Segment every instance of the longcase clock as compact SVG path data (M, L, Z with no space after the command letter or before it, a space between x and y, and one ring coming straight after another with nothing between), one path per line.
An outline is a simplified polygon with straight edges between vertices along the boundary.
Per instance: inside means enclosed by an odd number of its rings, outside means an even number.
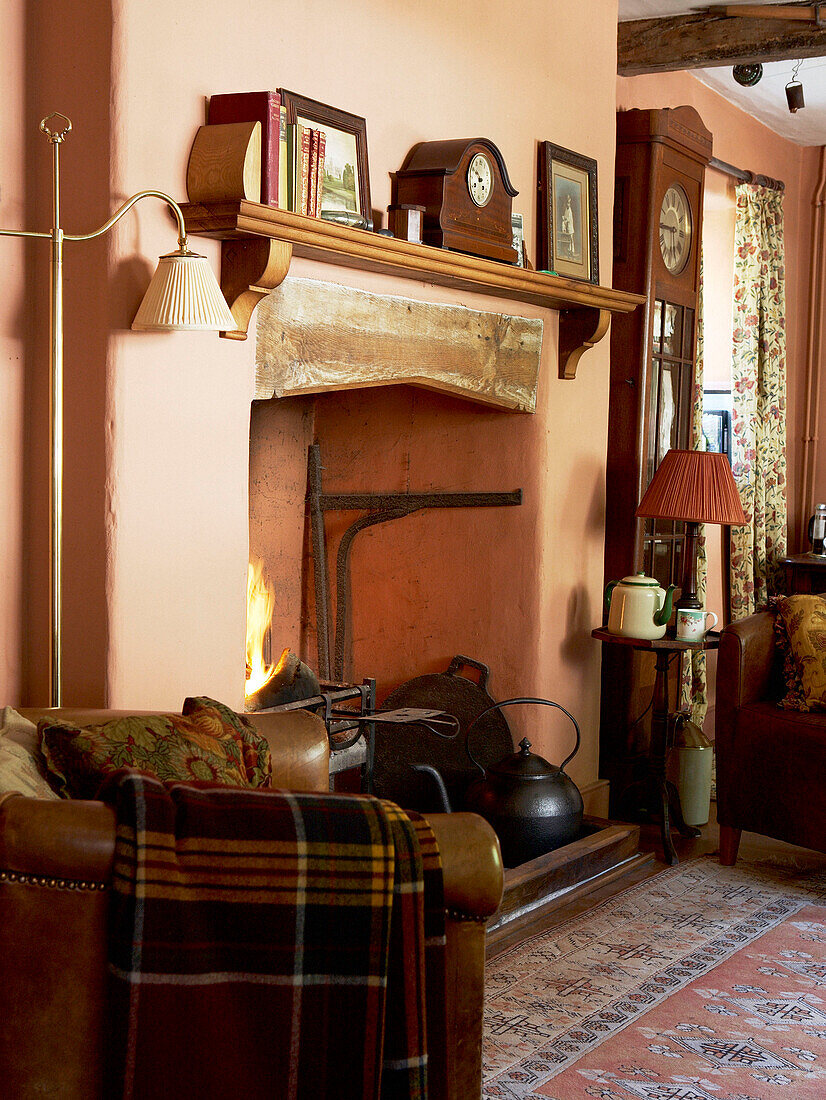
M712 151L712 136L693 107L620 112L617 116L613 286L621 290L645 291L646 307L612 320L610 392L606 487L605 583L641 570L664 584L679 583L683 574L684 524L634 517L635 508L667 449L690 447L700 269L704 173ZM650 701L654 662L648 653L630 653L605 645L603 654L601 745L601 773L612 780L612 806L628 772L635 745L643 731L635 721Z

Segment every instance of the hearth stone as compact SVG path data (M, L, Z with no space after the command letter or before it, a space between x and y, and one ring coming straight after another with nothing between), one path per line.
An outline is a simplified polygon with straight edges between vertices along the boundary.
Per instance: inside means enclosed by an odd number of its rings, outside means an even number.
M640 854L639 849L640 830L638 825L607 821L599 818L585 817L579 837L569 844L545 854L517 867L506 869L503 901L488 925L486 945L488 955L496 954L539 931L542 920L549 912L653 859L653 853Z

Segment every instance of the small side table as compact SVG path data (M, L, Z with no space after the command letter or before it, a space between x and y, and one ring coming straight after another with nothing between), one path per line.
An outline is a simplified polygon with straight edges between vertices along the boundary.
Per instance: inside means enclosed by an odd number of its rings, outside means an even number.
M826 591L826 557L807 553L787 557L783 562L785 578L785 590L788 595L801 594L819 594Z
M605 644L625 646L633 649L654 651L656 672L652 707L651 738L649 749L649 773L645 781L652 797L652 805L659 805L662 841L666 863L674 865L679 862L671 837L671 819L682 835L689 837L699 837L700 831L684 822L677 789L666 777L669 723L671 716L669 704L668 681L670 657L676 652L697 651L718 648L718 636L709 634L700 642L689 642L668 636L655 640L639 639L615 635L602 628L592 630L592 637Z

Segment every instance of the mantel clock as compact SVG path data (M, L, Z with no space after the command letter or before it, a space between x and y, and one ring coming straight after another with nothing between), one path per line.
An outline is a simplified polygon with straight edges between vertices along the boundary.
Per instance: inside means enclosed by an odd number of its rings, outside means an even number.
M419 204L425 207L423 230L424 243L515 264L519 257L512 243L512 200L518 192L513 188L501 153L491 140L481 138L421 142L410 150L401 168L392 175L392 204Z

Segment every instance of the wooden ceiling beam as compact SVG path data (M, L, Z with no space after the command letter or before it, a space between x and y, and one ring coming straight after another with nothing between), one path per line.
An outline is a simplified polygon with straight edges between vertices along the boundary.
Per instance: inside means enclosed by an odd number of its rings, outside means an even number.
M820 23L820 4L811 5L781 4L776 5L770 4L754 5L742 4L740 5L724 5L714 9L714 13L729 17L748 18L774 19Z
M627 76L649 73L740 64L761 63L826 55L826 27L815 24L759 18L733 18L718 14L719 8L711 12L660 19L636 20L618 23L618 74Z

